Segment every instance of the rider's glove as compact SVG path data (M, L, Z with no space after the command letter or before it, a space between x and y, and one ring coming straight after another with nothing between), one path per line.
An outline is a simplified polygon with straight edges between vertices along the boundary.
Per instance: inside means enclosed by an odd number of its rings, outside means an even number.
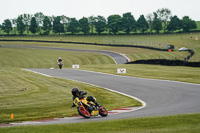
M74 103L71 107L72 108L76 106Z

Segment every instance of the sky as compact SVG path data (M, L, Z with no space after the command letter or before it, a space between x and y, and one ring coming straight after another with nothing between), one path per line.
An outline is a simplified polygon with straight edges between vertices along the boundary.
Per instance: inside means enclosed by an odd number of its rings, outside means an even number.
M34 14L41 11L44 15L51 16L53 15L56 16L64 15L71 18L74 17L78 19L83 17L96 16L100 15L106 18L111 15L117 14L122 16L124 13L131 12L135 19L137 20L141 14L142 15L147 16L147 14L152 13L162 8L167 8L172 11L172 15L177 15L180 19L184 16L188 16L192 19L196 21L200 21L200 0L0 0L0 24L2 24L5 19L12 19L16 18L20 15L25 13L28 14Z

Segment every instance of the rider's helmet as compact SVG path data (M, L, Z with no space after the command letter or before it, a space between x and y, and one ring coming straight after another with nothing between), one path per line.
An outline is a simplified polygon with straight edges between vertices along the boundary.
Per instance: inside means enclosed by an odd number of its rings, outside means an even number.
M79 92L79 89L77 88L73 88L72 91L72 95L76 97L78 92Z

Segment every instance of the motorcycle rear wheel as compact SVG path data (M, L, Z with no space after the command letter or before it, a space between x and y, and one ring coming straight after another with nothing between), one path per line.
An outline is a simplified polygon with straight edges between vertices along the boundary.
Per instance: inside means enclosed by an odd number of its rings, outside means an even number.
M107 110L103 107L100 107L99 109L99 113L102 117L106 117L108 114Z
M89 112L89 110L88 112L85 108L81 107L78 107L77 109L79 113L79 115L83 116L85 118L90 118L91 116Z

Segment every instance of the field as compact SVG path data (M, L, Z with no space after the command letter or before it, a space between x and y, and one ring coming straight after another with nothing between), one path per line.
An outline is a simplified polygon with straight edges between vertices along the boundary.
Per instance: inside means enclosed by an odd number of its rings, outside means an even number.
M95 43L115 45L130 45L145 46L159 48L165 49L167 47L167 43L175 46L175 51L173 52L162 52L153 50L136 48L130 48L110 47L105 47L101 48L98 46L85 46L76 44L75 48L76 47L80 48L81 47L87 48L91 49L92 48L119 52L125 54L133 61L134 60L147 59L179 59L183 60L185 56L186 57L190 54L187 52L178 52L178 49L182 47L186 47L191 49L194 50L195 54L190 60L190 61L194 61L196 62L200 61L200 45L199 47L200 41L200 34L198 33L192 33L188 34L178 34L170 35L172 34L166 35L125 35L121 36L117 35L105 36L71 36L67 35L59 36L53 36L49 37L47 36L39 37L41 36L27 37L3 37L0 39L30 40L59 41L78 42ZM65 47L67 44L63 46L59 45L55 47Z
M129 48L106 46L98 46L78 44L43 43L29 42L0 42L0 94L0 123L6 123L16 121L32 120L59 117L73 116L77 114L76 110L70 108L71 104L71 88L78 87L99 99L99 103L100 103L110 110L117 108L131 106L137 106L141 105L140 103L124 96L107 91L102 88L92 86L73 81L47 77L25 71L19 68L58 68L56 61L60 55L64 61L64 68L71 68L71 64L80 64L80 69L116 74L116 68L127 68L127 76L142 77L147 78L173 80L200 84L200 68L182 67L175 67L148 65L116 65L110 57L101 54L45 50L16 48L7 47L13 45L28 45L54 47L77 49L81 49L102 50L118 52L124 54L129 57L131 61L141 59L153 59L155 58L182 59L189 54L186 52L178 52L178 48L183 47L187 47L193 49L195 52L195 56L189 61L200 61L199 55L200 49L199 40L193 39L200 34L198 33L194 34L151 36L90 36L83 37L77 36L48 37L6 38L0 38L3 39L27 39L31 40L35 39L42 40L56 40L82 42L91 42L102 43L102 42L115 44L117 41L119 45L122 43L117 40L121 40L124 45L127 39L127 45L146 45L154 47L160 42L164 48L164 44L169 43L175 45L175 52L166 52L137 48ZM80 130L83 132L88 132L87 128L90 128L92 132L141 132L197 132L200 130L199 119L199 114L184 115L146 118L136 118L132 119L90 123L80 123L78 124L81 129L73 128L77 126L77 124L71 124L43 126L37 126L2 128L1 132L79 132ZM11 112L15 114L15 119L10 119ZM95 126L90 127L91 123ZM123 99L121 103L119 99Z

